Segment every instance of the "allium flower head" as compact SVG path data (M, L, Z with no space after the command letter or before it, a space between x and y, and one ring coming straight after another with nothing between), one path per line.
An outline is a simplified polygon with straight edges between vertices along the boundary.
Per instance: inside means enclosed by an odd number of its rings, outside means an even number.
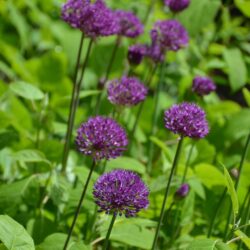
M139 65L143 59L144 55L145 57L146 51L146 46L142 44L135 44L137 45L133 45L129 47L128 54L128 60L131 65Z
M131 37L129 38L134 38L138 36L143 33L143 26L139 19L131 12L120 10L116 11L115 12L119 28L118 34L122 36Z
M77 132L76 143L78 150L83 154L92 156L94 160L108 159L115 158L121 155L126 149L128 142L126 133L124 129L117 124L117 122L110 118L99 116L90 118L87 122L81 124Z
M151 35L152 39L157 40L157 44L163 49L176 51L183 47L187 46L189 39L187 32L183 26L176 20L166 20L164 21L157 21L154 26L153 30L151 31Z
M186 197L189 192L190 189L189 184L185 183L183 184L182 184L176 192L175 195L175 197L179 198L183 198Z
M164 119L165 123L165 127L173 132L173 133L178 134L183 137L188 137L197 139L205 137L208 134L209 130L205 112L198 106L196 104L192 103L187 103L183 102L185 103L177 104L173 105L171 108L165 111Z
M208 77L198 76L196 76L193 80L192 91L201 96L207 95L212 92L216 90L216 86L213 81L213 80Z
M92 37L92 38L100 36L107 36L115 34L118 32L119 27L116 21L116 17L113 11L106 6L103 0L98 0L94 3L91 3L90 0L68 0L68 2L63 5L62 10L62 17L65 22L69 23L72 27L77 28L84 32L85 36Z
M139 176L133 172L126 170L122 170L118 169L105 174L99 177L96 183L95 182L93 193L96 204L100 207L100 211L104 211L108 214L117 214L121 215L123 214L127 217L131 217L136 215L141 209L147 208L149 203L148 198L149 193L148 189Z
M136 105L145 99L148 91L147 89L137 78L133 77L122 77L121 80L115 80L110 83L108 89L108 99L111 103L122 106L132 106Z
M190 0L165 0L165 4L174 12L179 12L185 9L189 6L190 2Z

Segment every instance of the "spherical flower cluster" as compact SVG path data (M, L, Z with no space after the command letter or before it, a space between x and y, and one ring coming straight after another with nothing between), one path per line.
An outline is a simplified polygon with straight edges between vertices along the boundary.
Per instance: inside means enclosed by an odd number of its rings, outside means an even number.
M86 122L81 124L77 132L76 143L78 150L83 154L92 156L94 160L108 159L115 158L121 155L126 149L128 142L127 136L125 130L116 123L113 119L100 116L95 117L91 118Z
M213 80L208 77L198 76L196 76L193 80L192 91L201 96L207 95L212 92L216 90L216 86L213 81Z
M118 34L122 36L131 37L129 38L134 38L138 36L143 33L143 26L139 19L131 12L120 10L116 11L115 11L119 28Z
M190 2L190 0L165 0L165 3L170 9L171 10L174 12L179 12L185 9L189 6Z
M119 80L115 80L110 83L108 89L108 99L111 103L122 106L132 106L136 105L145 99L148 91L147 89L137 78L133 77L122 77L120 81Z
M65 22L69 23L72 27L77 28L84 32L85 36L94 38L100 36L107 36L117 34L119 28L118 24L116 20L116 16L114 12L106 6L103 0L96 0L96 3L91 3L90 0L68 0L68 2L63 5L62 10L62 17Z
M145 57L146 51L146 46L142 44L137 44L130 46L128 52L128 60L131 65L138 65L142 62L144 55Z
M139 176L133 172L126 170L122 170L118 169L104 174L100 176L96 183L95 182L93 193L96 204L100 207L100 211L104 211L108 214L117 214L121 215L123 214L127 217L131 217L136 215L141 209L146 209L149 203L148 198L149 193L148 189Z
M183 47L187 46L189 39L188 34L184 27L176 20L166 20L164 21L157 21L154 26L153 31L151 31L151 37L157 41L156 43L161 46L161 48L167 51L170 50L176 51ZM154 33L153 38L152 36L152 32Z
M189 192L190 189L189 184L185 183L184 184L183 183L175 193L175 197L179 198L183 198L187 196Z
M173 132L173 133L178 134L183 137L187 136L188 137L197 139L205 137L208 134L209 130L205 112L198 106L196 104L192 103L185 103L185 102L178 105L174 105L169 109L165 111L164 122L165 120L165 127Z

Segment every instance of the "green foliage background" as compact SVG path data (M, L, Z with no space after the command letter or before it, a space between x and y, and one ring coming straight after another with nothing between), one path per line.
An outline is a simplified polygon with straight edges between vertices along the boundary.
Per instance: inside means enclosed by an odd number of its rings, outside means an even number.
M204 241L213 212L226 185L223 170L219 163L223 162L227 169L238 167L245 142L250 130L250 46L249 42L250 12L250 2L246 0L223 1L217 0L191 0L191 6L182 13L176 16L188 30L191 39L188 48L181 50L177 53L169 52L166 57L167 63L164 70L164 81L162 85L157 113L157 131L153 136L151 131L154 101L154 94L160 78L159 73L155 75L136 134L131 141L131 150L123 157L108 162L107 169L122 168L133 170L140 174L150 188L150 205L148 210L141 212L139 217L131 219L119 218L115 224L111 237L113 249L151 249L154 231L176 146L176 137L165 129L163 123L163 111L171 105L184 100L197 101L206 110L211 131L208 137L195 143L193 153L191 157L187 181L191 187L190 193L183 201L179 201L175 204L161 230L162 249L228 249L227 245L213 240L223 238L227 214L231 201L228 195L224 201L217 217L212 238ZM88 171L90 160L76 152L73 141L66 177L59 173L72 86L72 79L81 32L71 28L60 19L61 0L0 0L0 214L0 249L25 250L31 249L44 250L61 250ZM96 39L84 80L79 107L77 111L75 127L92 115L97 93L97 82L105 73L115 39L115 37ZM95 209L90 186L71 242L70 250L85 249L99 249L105 236L110 219L106 214L99 214L95 225L91 224ZM198 74L211 76L218 86L217 92L205 97L203 101L197 99L190 90L193 77ZM151 2L144 0L128 0L120 1L108 0L109 7L134 11L143 21ZM156 1L155 5L147 23L144 34L136 42L149 42L149 31L156 20L169 18L173 16L160 0ZM126 59L128 45L135 42L131 39L124 39L118 53L111 74L111 79L121 76L128 66ZM177 172L171 187L171 195L167 207L172 203L175 190L179 187L190 148L193 142L186 138L183 148ZM249 190L250 160L249 152L245 162L238 192L240 208ZM119 122L130 132L138 107L124 112ZM150 142L154 144L153 171L149 175L146 170ZM143 80L150 66L146 62L134 69L134 74ZM112 109L112 105L105 100L101 108L101 114L108 115ZM179 225L176 236L173 226L176 217ZM249 239L245 236L243 249L249 245ZM91 186L100 173L97 168ZM79 180L76 186L73 185L76 176ZM236 243L229 245L233 249L237 249ZM86 50L87 39L83 50Z

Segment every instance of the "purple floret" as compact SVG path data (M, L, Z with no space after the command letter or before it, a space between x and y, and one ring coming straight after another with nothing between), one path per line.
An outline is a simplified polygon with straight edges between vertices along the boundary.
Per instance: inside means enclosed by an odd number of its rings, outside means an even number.
M212 92L216 90L216 86L211 78L207 77L200 76L196 76L193 80L192 91L197 94L201 96L203 96L207 95Z
M127 136L125 131L117 122L110 118L99 116L90 118L87 122L81 124L77 132L76 143L78 150L82 153L86 155L92 156L94 160L108 159L115 158L122 155L126 148L128 141Z
M131 171L118 169L110 172L106 173L99 177L94 186L93 193L96 204L100 207L100 212L104 211L108 214L112 214L121 215L123 214L127 217L132 217L136 215L141 209L145 209L149 206L148 194L149 196L149 191L147 187L143 182L139 176L135 173Z
M145 57L146 51L147 49L145 45L141 44L135 44L137 45L133 45L129 47L128 54L128 60L131 65L138 65L142 62L144 55Z
M121 80L115 80L110 83L108 89L108 99L111 103L122 106L132 106L136 105L141 102L146 98L148 90L147 89L137 78L133 77L122 77Z
M189 6L190 2L190 0L165 0L165 3L170 9L171 10L174 12L179 12L185 9Z
M129 38L134 38L138 36L143 33L144 28L138 17L137 17L131 12L120 10L115 11L115 12L119 29L118 34L122 36L131 37Z
M62 17L65 22L69 23L72 27L77 28L84 32L85 36L93 38L100 36L107 36L117 34L119 27L116 20L116 16L114 12L106 6L102 0L98 0L94 3L90 3L90 1L85 0L68 0L68 2L63 5L62 10Z
M189 184L185 183L181 185L177 191L176 190L175 196L179 198L183 198L187 196L188 194L190 189Z
M176 134L178 134L183 137L188 137L196 139L199 139L204 137L208 134L209 130L205 112L198 106L196 104L192 103L187 103L183 102L185 103L177 104L173 105L171 108L165 111L164 119L165 123L165 127L171 131Z

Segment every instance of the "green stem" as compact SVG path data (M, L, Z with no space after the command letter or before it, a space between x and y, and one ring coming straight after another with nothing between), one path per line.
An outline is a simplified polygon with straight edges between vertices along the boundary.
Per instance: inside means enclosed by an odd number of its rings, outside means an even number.
M121 42L121 36L117 36L117 38L112 52L111 56L106 72L106 74L102 83L103 85L101 86L102 90L105 88L106 83L108 79L114 62L117 52ZM103 98L104 92L103 90L97 97L97 99L95 107L95 114L98 114L99 112L101 102Z
M239 186L240 180L241 175L244 163L244 162L247 152L250 140L250 134L249 132L246 143L244 147L240 163L239 168L239 175L237 179L236 178L235 187L236 193L237 191ZM230 204L230 206L227 221L224 233L224 241L226 241L228 237L229 224L231 223L232 219L232 204Z
M138 125L139 120L141 116L142 111L144 106L145 101L143 101L140 105L138 110L137 113L136 117L132 130L130 134L130 135L131 140L134 136ZM148 85L148 88L151 84L152 80L157 68L157 64L156 63L146 84L147 87Z
M72 134L74 123L77 106L78 106L80 91L85 71L89 57L93 42L92 38L89 43L86 56L83 64L81 73L79 81L77 83L77 71L75 74L75 82L73 88L71 99L70 107L70 111L68 119L66 137L63 154L62 163L62 167L61 172L65 172L67 166L67 162L70 148L70 145ZM82 37L79 49L77 63L76 70L76 72L78 68L80 63L81 49L82 51L83 35Z
M187 175L188 169L190 162L194 147L195 143L193 142L191 147L189 151L188 157L185 165L185 168L182 180L182 184L184 184L185 180Z
M173 163L170 174L167 185L164 198L163 200L163 204L162 204L160 216L156 230L156 231L152 247L151 249L153 250L157 248L156 247L158 239L159 233L163 218L164 214L164 212L170 188L170 186L175 170L176 166L177 166L180 154L183 141L183 138L181 137L178 144L176 152Z
M90 181L95 165L96 165L94 160L90 169L89 174L88 176L85 184L80 198L79 201L77 208L75 212L73 220L65 242L63 250L67 250L67 247L69 242L75 225L80 212L83 201L84 198Z
M109 227L107 233L105 241L103 250L107 250L108 248L109 243L109 239L113 226L116 219L116 214L113 214L113 216Z
M153 10L154 6L156 2L156 0L151 0L150 5L148 7L145 17L143 21L144 26L146 26L147 23L150 15Z
M164 76L164 62L161 63L160 74L160 81L158 85L157 86L155 97L155 103L154 107L152 123L151 134L153 136L155 135L157 127L157 121L159 105L159 98L161 89L163 84ZM154 144L150 139L149 152L149 158L147 166L147 169L149 173L152 171L152 164L154 149Z
M215 221L216 218L219 210L223 201L225 197L227 192L227 188L225 188L216 207L214 214L210 223L209 230L208 228L207 238L210 238L212 233L213 228Z

